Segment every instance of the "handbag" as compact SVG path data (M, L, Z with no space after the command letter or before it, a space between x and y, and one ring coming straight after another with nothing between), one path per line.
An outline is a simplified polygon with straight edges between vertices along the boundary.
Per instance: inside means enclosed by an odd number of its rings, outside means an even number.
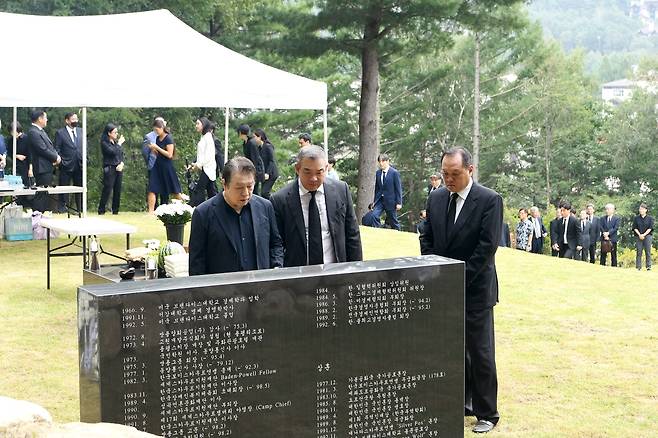
M602 240L601 245L601 252L604 253L609 253L612 251L613 245L611 241L609 240Z

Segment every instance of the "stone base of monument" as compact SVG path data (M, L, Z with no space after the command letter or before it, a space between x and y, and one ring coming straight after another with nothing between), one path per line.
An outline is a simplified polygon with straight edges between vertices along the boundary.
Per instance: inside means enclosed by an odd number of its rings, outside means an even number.
M42 407L34 403L0 396L0 437L12 438L40 437L53 438L114 438L118 437L127 438L155 438L155 435L139 431L132 427L108 423L98 423L94 424L80 423L54 424L50 413Z

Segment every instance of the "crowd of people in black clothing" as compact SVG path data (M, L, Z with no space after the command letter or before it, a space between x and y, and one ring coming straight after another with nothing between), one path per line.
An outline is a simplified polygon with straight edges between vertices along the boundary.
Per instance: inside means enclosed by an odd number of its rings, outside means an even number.
M528 209L521 207L518 211L519 220L514 231L514 245L516 249L534 253L543 253L544 241L549 236L551 256L592 262L597 262L597 249L599 254L599 264L606 265L609 256L611 266L616 267L618 263L617 256L617 247L620 237L621 218L617 215L614 203L605 204L605 215L599 217L595 213L595 206L590 203L579 212L567 200L558 204L555 218L550 221L547 231L536 205ZM645 203L641 203L632 224L632 229L636 246L636 269L642 270L642 257L644 254L646 270L650 270L652 265L651 254L654 219L648 213L648 208ZM511 246L511 235L508 224L504 224L500 246Z

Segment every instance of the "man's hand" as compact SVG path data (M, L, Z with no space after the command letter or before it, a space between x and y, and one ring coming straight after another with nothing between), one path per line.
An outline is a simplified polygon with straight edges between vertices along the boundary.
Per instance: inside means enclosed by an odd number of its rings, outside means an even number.
M395 210L400 210L402 206L401 204L396 204L395 208L397 209Z
M639 236L640 240L644 240L645 238L646 237L642 234L640 235Z
M265 181L269 180L269 174L265 173L264 175L264 179Z
M575 248L579 251L581 251L583 247L579 245Z
M559 250L559 244L555 243L557 244L554 244L552 248L557 251Z
M61 158L58 154L56 161L52 164L56 165L59 165L61 162Z

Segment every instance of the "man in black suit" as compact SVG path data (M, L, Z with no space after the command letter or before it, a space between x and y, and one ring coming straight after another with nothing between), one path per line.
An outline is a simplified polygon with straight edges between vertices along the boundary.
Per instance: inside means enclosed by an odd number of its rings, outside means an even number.
M236 157L225 164L222 181L224 190L195 208L192 218L189 245L189 275L197 275L266 269L283 266L283 249L276 223L275 212L270 202L258 196L252 196L255 181L256 169L251 161L243 157Z
M471 155L465 148L450 148L441 158L442 173L445 186L433 192L428 199L428 225L420 238L421 254L434 254L465 261L465 415L475 415L478 421L473 430L477 433L486 433L493 429L499 419L497 408L497 379L495 353L493 307L498 300L498 284L495 263L495 254L500 241L503 221L503 203L501 195L472 181L473 166Z
M572 205L567 201L560 202L560 208L561 218L558 222L557 233L557 242L554 246L554 249L557 250L560 258L576 259L578 252L577 246L579 245L580 237L580 228L578 219L571 213Z
M600 219L601 241L610 241L612 245L612 248L610 252L611 260L611 267L617 267L617 245L619 237L618 233L621 221L620 217L615 214L615 208L614 204L609 203L605 205L606 216L601 217ZM607 253L601 251L601 257L600 264L605 265L606 263Z
M430 177L430 183L427 188L427 193L428 197L434 191L439 189L441 185L441 181L438 175L432 174Z
M260 187L264 179L264 165L259 150L257 141L251 133L249 125L243 124L238 127L237 132L240 138L243 142L243 156L249 159L254 164L256 171L256 179L253 194L260 195Z
M600 218L595 215L594 205L590 203L586 207L586 211L588 216L588 220L590 223L590 245L588 249L589 255L589 262L594 264L596 260L596 249L597 243L600 238L601 234L600 227Z
M538 207L532 206L530 209L531 219L530 219L533 224L533 231L531 245L531 253L541 254L543 250L544 239L547 235L546 229L543 223Z
M380 168L376 173L375 184L375 193L373 203L373 210L372 215L379 219L385 210L387 218L386 221L393 229L400 230L400 225L397 216L397 212L402 208L402 190L399 172L394 168L390 166L389 158L387 154L379 154L378 161Z
M306 146L299 150L295 167L298 178L272 195L271 199L276 215L277 223L284 247L284 267L298 266L362 260L362 250L359 230L350 192L346 183L326 177L328 163L323 149L317 146Z
M580 213L580 219L578 225L580 229L580 233L579 242L577 248L578 254L577 252L576 260L587 261L589 248L590 246L591 224L588 219L588 215L586 210L582 210Z
M46 112L42 110L34 110L31 114L31 118L32 124L28 131L27 135L29 150L31 157L35 182L37 186L46 187L52 185L54 166L59 165L62 161L52 142L44 130L47 125L48 118ZM34 197L33 206L35 210L43 212L48 210L48 196L44 193Z
M559 253L557 249L559 243L558 232L558 227L561 220L562 220L561 215L561 211L558 206L556 209L556 216L549 224L549 229L551 241L551 256L558 257Z
M60 129L56 133L54 146L62 160L60 167L59 184L64 186L70 185L72 181L74 186L82 186L82 130L78 126L78 116L74 113L70 112L65 114L65 122L66 126ZM69 194L61 194L59 200L59 212L66 212ZM74 194L77 211L81 211L82 203L81 194Z

